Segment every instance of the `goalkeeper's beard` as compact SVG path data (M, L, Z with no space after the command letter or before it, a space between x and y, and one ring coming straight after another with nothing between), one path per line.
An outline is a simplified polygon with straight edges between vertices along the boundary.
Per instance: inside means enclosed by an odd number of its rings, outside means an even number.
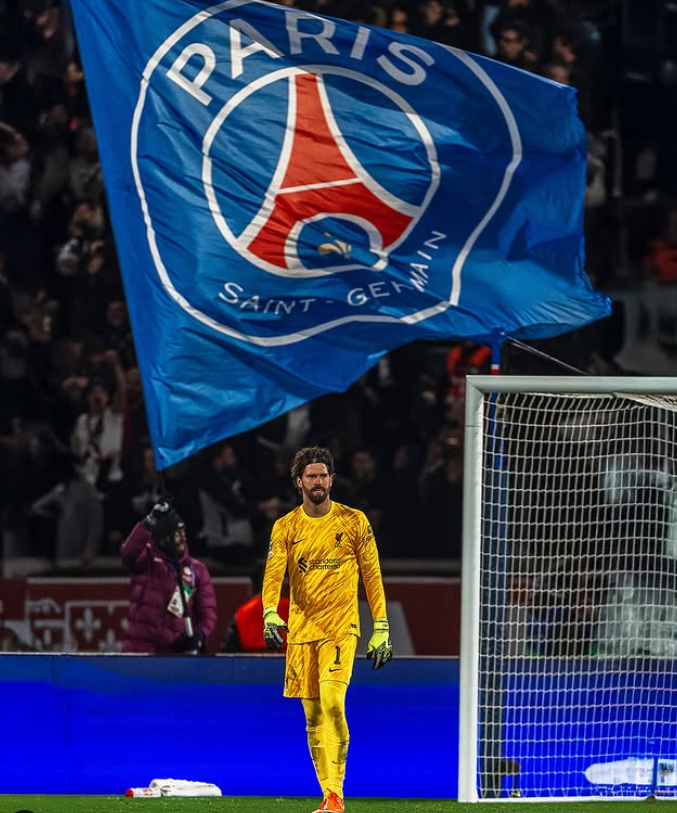
M304 488L303 490L308 499L315 505L319 505L325 501L328 497L328 490L323 488L318 489L316 488L309 490Z

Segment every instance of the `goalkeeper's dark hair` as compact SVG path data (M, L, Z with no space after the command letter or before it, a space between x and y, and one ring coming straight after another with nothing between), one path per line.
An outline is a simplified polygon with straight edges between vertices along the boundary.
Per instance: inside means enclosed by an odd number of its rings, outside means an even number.
M301 448L295 455L292 462L290 472L292 481L295 487L297 479L301 478L306 467L311 464L316 463L321 463L325 464L330 475L334 474L334 460L328 448L316 446Z

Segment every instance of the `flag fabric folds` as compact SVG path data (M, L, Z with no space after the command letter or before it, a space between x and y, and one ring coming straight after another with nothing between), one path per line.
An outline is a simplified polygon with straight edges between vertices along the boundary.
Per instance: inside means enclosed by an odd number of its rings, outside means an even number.
M587 156L585 131L577 116L575 90L498 63L417 38L252 0L211 3L199 0L71 0L145 394L152 443L160 470L217 440L249 429L324 393L344 390L390 349L415 339L487 338L497 329L520 339L557 335L609 314L608 300L593 290L583 269L583 205Z

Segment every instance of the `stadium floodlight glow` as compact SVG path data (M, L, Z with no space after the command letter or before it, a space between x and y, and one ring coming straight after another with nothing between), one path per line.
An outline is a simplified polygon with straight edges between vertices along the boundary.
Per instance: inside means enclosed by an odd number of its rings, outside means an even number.
M466 397L459 777L459 801L623 800L656 797L677 798L677 378L469 376Z

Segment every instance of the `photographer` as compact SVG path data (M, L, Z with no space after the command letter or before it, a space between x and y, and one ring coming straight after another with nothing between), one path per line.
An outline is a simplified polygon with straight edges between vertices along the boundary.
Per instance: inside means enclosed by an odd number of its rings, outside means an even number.
M202 562L190 556L186 541L185 525L176 511L167 501L160 500L147 517L136 525L122 546L121 553L124 566L131 576L131 591L129 620L122 648L123 652L158 654L199 654L205 651L207 639L215 628L217 615L215 594L208 570ZM184 605L192 622L192 636L187 633ZM185 603L179 591L179 579L185 596Z

